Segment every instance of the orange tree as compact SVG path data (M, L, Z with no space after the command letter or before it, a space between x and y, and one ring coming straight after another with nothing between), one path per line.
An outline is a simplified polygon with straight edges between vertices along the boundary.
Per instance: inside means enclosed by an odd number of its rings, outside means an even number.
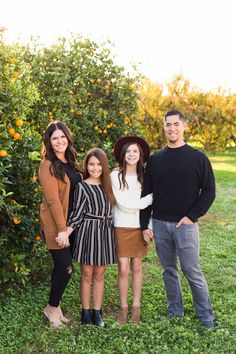
M115 65L108 43L97 44L89 39L73 34L70 39L61 39L54 45L48 48L40 48L37 44L29 46L25 54L25 59L31 66L31 77L40 89L40 99L34 106L34 118L38 128L42 130L49 121L58 119L69 125L74 134L75 145L81 159L85 151L94 146L99 146L107 151L110 157L111 148L114 142L119 136L136 132L138 128L137 105L137 86L140 82L137 74L131 76L126 74L123 67Z
M39 205L42 195L37 175L40 158L41 137L46 126L49 122L58 119L67 124L74 134L74 139L79 159L83 158L85 151L94 146L99 146L107 151L111 166L115 163L112 157L112 147L115 140L121 135L138 133L139 127L139 119L137 115L137 88L139 84L139 78L137 74L130 75L126 74L123 68L115 64L107 43L99 44L79 36L72 36L69 40L62 39L49 48L40 47L36 41L32 42L25 46L14 45L8 46L0 42L0 73L1 77L0 94L0 210L1 239L0 258L0 283L19 282L23 283L30 277L35 275L38 269L42 270L46 253L43 244L40 240L39 227Z
M22 54L22 47L16 45L8 46L1 42L0 47L0 151L0 220L1 229L0 232L1 236L0 241L1 245L0 250L0 282L3 283L18 281L24 282L30 272L26 265L27 261L27 257L32 251L32 241L36 235L37 225L36 214L34 208L34 204L38 203L38 199L33 192L34 185L31 178L35 175L36 165L32 160L32 154L36 147L39 147L40 136L34 130L29 127L26 117L32 110L31 107L36 102L39 97L37 88L30 78L30 68L24 60Z

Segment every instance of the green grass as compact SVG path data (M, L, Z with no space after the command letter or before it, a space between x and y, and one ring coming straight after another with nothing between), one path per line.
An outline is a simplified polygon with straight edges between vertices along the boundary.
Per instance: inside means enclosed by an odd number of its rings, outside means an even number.
M225 154L219 154L210 156L214 168L217 184L217 198L207 215L200 220L201 240L201 263L209 288L214 309L217 318L218 326L215 330L206 330L200 325L195 313L192 303L191 293L186 279L182 277L183 294L186 314L184 318L171 321L167 320L166 315L165 292L162 279L162 271L156 256L153 245L143 263L144 273L142 304L142 323L135 326L129 323L123 326L117 325L115 321L118 308L117 273L117 266L109 267L106 272L105 277L104 319L107 325L104 329L80 325L79 316L80 308L79 289L79 268L76 264L72 280L65 293L62 306L66 314L72 319L70 325L57 331L52 331L43 317L42 310L47 301L49 288L49 278L42 284L5 294L0 296L0 353L38 353L165 353L199 353L228 353L236 353L236 217L236 151Z

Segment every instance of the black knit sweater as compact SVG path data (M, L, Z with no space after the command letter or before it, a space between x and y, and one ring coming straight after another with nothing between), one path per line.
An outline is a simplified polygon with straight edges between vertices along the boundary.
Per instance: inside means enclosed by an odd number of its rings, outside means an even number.
M215 199L215 181L211 165L209 160L204 153L186 144L178 148L172 148L166 147L161 150L150 157L145 174L144 187L143 195L153 192L153 205L145 209L140 211L140 222L142 230L146 229L152 212L152 218L167 221L178 222L182 217L186 216L194 222L201 216L205 214Z

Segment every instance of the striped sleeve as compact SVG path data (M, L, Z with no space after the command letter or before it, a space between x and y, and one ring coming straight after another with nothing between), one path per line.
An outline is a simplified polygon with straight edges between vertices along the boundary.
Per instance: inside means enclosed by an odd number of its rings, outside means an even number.
M82 222L84 213L86 206L87 199L83 187L79 182L75 188L74 197L73 207L72 211L69 216L67 224L67 226L69 226L74 229L79 226L80 223Z

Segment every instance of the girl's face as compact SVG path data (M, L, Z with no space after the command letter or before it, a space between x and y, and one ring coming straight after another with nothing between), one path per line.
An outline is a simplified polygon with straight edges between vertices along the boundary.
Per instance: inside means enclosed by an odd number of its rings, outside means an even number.
M68 146L68 140L66 136L62 130L60 129L56 129L52 134L50 138L50 143L53 150L55 154L64 154Z
M137 144L131 144L127 149L125 155L125 160L126 164L130 165L134 165L137 164L140 158L140 152L139 148Z
M92 156L88 161L87 166L87 170L90 177L95 179L99 179L101 177L102 173L102 166L99 160L94 156Z

